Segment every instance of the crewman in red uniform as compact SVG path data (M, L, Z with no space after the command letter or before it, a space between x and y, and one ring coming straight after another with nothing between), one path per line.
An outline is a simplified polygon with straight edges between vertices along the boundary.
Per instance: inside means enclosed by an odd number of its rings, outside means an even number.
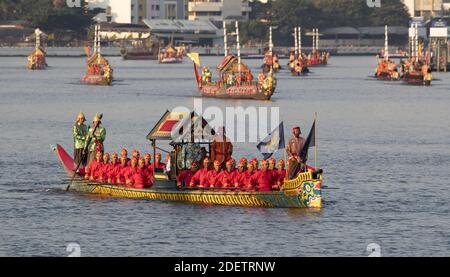
M217 188L222 187L222 184L220 179L219 178L221 171L221 162L220 162L217 160L215 160L213 165L213 170L209 171L207 177L207 181L208 187L215 187Z
M93 180L97 180L99 177L99 172L101 168L103 163L102 160L102 152L98 152L97 151L95 160L92 161L87 168L85 172L85 179Z
M132 158L131 161L131 166L126 169L124 173L125 181L125 185L128 187L133 187L134 183L134 175L137 174L138 168L138 161L136 158Z
M255 175L254 167L254 163L250 162L247 166L247 170L241 176L238 182L239 182L240 187L249 190L253 189L256 185L255 181L253 178L254 173Z
M255 172L259 171L259 162L257 158L254 158L249 162L253 164L253 169Z
M115 184L116 182L115 173L119 171L120 169L121 164L119 159L118 158L118 154L115 152L111 154L111 162L112 166L111 170L107 173L107 182L111 184ZM114 174L114 179L112 179L112 178Z
M234 187L238 188L242 186L241 183L241 179L245 177L244 176L246 171L246 163L242 158L239 163L236 172L235 170Z
M222 171L221 172L218 177L218 183L220 183L222 188L229 188L234 187L236 180L236 170L234 169L233 160L230 160L226 162L226 169Z
M130 160L127 155L127 150L124 148L122 148L120 154L120 159L121 161L123 157L126 158L127 165L130 165Z
M208 187L208 179L207 179L209 171L210 171L210 161L208 157L206 157L203 161L203 168L197 171L191 179L191 180L189 184L190 187L197 187L195 186L202 187Z
M153 176L153 165L151 159L151 154L147 153L145 153L144 156L145 165L149 171L152 176Z
M239 160L239 164L243 163L244 165L244 171L247 167L247 164L248 162L246 158L242 158Z
M144 158L140 158L138 162L138 166L137 170L131 172L133 172L133 173L131 177L133 186L135 188L142 189L151 187L152 184L151 177L145 165L145 162Z
M283 185L286 178L286 172L284 162L285 161L280 159L278 162L277 177L276 185L273 186L274 189L280 189Z
M252 178L256 184L257 190L263 192L271 191L272 187L272 177L271 173L268 169L268 163L266 160L262 160L261 163L261 170L260 170L253 175Z
M156 153L155 156L155 169L164 169L166 168L166 164L162 162L161 161L161 155L160 153Z
M134 149L132 153L132 158L136 158L139 162L140 156L140 152L136 149Z
M277 184L278 175L277 172L276 164L276 160L273 157L268 160L268 170L271 174L272 178L271 183L273 184Z
M109 153L105 152L103 155L103 163L100 169L99 170L99 174L98 180L101 182L107 182L109 178L108 179L109 172L113 169L114 165L110 163L110 157Z
M127 172L129 167L128 164L128 159L126 156L122 156L120 159L120 166L115 168L110 174L109 178L111 179L110 183L120 184L124 184L126 183L126 179L125 175Z
M192 162L191 165L191 169L187 170L183 170L176 178L178 188L182 188L183 186L188 187L191 183L191 181L193 177L198 171L198 166L196 162Z

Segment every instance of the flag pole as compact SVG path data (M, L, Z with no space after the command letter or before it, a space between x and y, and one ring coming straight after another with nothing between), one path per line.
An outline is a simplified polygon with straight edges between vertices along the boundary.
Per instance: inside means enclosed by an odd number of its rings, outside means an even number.
M314 140L315 148L314 146L315 152L315 167L317 171L318 161L318 154L317 137L317 112L315 112L314 115L314 122L315 126L314 131Z

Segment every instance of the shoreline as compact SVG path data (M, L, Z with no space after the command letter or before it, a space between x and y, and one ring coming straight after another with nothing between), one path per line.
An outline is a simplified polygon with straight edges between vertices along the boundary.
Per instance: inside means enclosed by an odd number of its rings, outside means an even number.
M327 47L320 50L329 52L333 56L373 56L377 55L380 48L378 47L333 47L335 48ZM72 57L77 58L82 57L86 57L83 47L46 47L47 57L60 57L65 58ZM0 47L0 57L27 57L35 47ZM241 50L242 59L262 59L263 57L259 48L245 48ZM202 56L223 56L223 52L221 49L213 48L191 48L190 52L198 52ZM102 55L106 57L121 57L120 48L118 47L102 47ZM286 47L279 47L274 50L283 55L288 55L290 48ZM304 52L310 52L311 48L304 48Z

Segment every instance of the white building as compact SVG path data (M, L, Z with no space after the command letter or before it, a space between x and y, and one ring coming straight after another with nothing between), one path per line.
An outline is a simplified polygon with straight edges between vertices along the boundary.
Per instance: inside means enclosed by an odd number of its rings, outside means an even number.
M106 10L106 13L100 14L95 18L99 21L110 22L129 24L143 24L143 20L148 19L185 19L186 17L187 0L88 0L89 8L102 8Z
M188 6L189 20L206 20L217 21L241 19L248 19L251 11L248 0L189 0Z
M444 14L448 12L450 8L450 0L402 0L408 8L411 17L423 16L426 17L435 16L439 16Z
M99 21L111 22L131 24L132 23L137 23L137 19L131 17L136 14L135 7L137 0L88 0L89 8L91 9L98 8L102 8L106 10L106 13L100 14L95 18Z

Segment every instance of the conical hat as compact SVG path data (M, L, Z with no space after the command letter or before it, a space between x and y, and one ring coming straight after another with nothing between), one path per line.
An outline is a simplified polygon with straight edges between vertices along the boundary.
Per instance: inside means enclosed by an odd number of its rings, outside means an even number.
M93 121L94 122L101 122L101 118L99 114L98 113L94 116Z
M80 111L80 112L77 117L77 120L81 118L84 120L86 120L84 113Z

